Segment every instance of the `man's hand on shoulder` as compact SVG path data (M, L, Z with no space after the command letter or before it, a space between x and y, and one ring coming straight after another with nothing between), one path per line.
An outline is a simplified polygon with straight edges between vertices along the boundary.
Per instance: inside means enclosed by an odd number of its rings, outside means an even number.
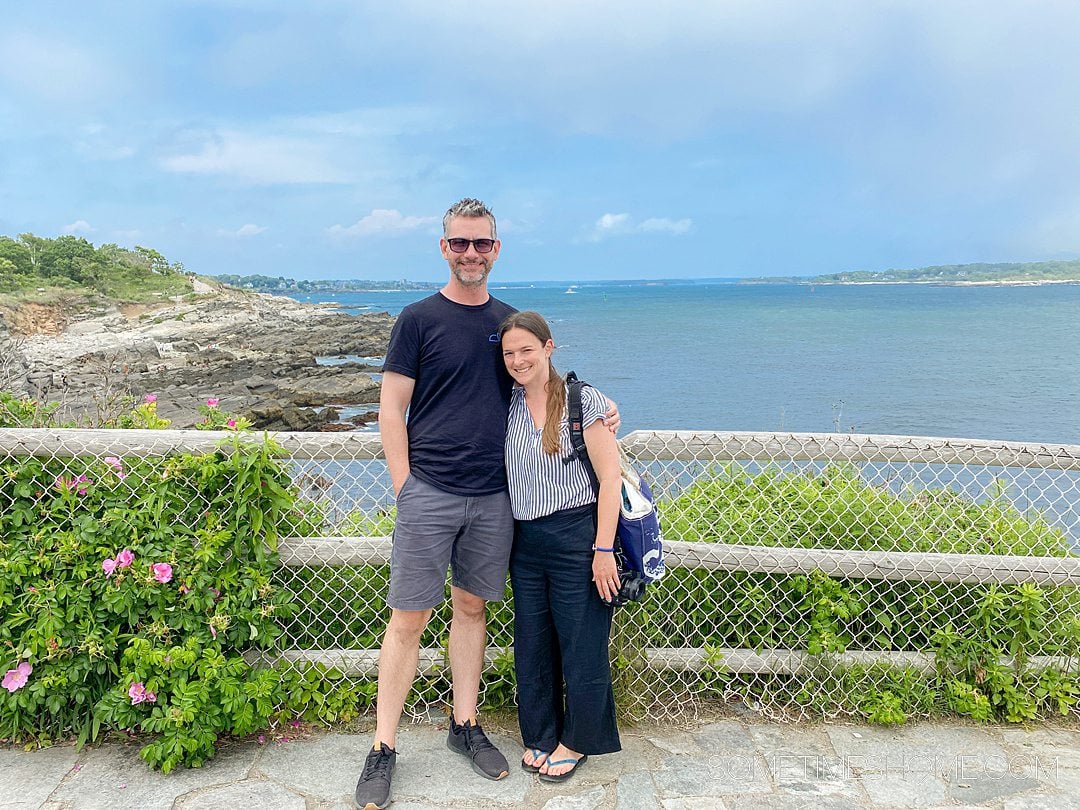
M617 435L618 430L621 424L621 417L618 411L617 405L612 399L607 399L608 409L604 415L603 422L613 435Z

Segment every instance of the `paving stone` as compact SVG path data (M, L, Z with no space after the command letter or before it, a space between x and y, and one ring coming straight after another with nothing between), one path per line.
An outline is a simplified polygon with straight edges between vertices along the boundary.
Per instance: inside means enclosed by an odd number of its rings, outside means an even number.
M1008 769L1009 757L1004 747L984 729L968 726L947 727L937 723L895 729L831 726L826 729L834 749L850 770L863 774L882 773L894 776L935 776L949 783L970 780L979 775L996 775Z
M840 797L803 797L787 794L773 794L762 796L755 796L748 802L743 799L736 799L731 802L731 806L739 808L751 807L755 810L863 810L867 804Z
M902 730L860 726L828 726L826 731L833 748L839 756L842 770L855 776L872 803L904 807L927 807L949 801L948 781L953 765L951 752L944 747L938 748L928 746L925 733L915 736Z
M845 796L853 800L863 798L858 775L846 768L843 761L836 753L824 728L809 725L793 726L774 724L754 724L747 728L755 746L764 756L774 783L781 791L807 797L834 796Z
M627 735L622 736L623 751L602 755L590 755L588 760L573 778L574 783L591 785L615 783L629 769L638 770L660 764L661 757L651 745L645 740ZM538 781L539 785L548 785L552 784Z
M339 800L349 801L355 790L356 783L372 743L370 736L332 734L309 739L269 745L264 748L255 769L264 776L312 798L334 801ZM399 758L394 784L397 788L403 759Z
M1027 771L1027 774L1038 778L1042 786L1049 793L1059 793L1080 796L1080 769L1060 767L1054 767L1052 757L1040 757L1037 761L1037 767Z
M0 749L0 807L16 810L36 810L45 803L67 773L77 764L78 755L72 746L58 745L50 748L26 752L20 749Z
M424 727L401 728L397 737L398 756L391 795L395 802L422 801L437 805L443 802L482 802L491 807L521 805L534 778L517 767L511 767L508 777L498 781L489 780L474 773L465 757L446 749L446 732ZM305 795L323 800L346 800L353 795L358 777L371 746L371 735L330 734L313 739L292 742L267 748L257 764L260 773ZM489 737L511 760L520 747L508 738L493 734Z
M616 786L616 810L659 810L661 806L656 793L656 786L651 772L644 770L622 774L618 780Z
M734 753L747 754L753 754L757 749L753 738L747 726L740 722L727 720L708 725L699 730L694 735L702 751L724 754Z
M752 752L742 754L714 755L707 757L672 757L665 761L660 769L653 773L653 778L661 798L702 797L721 798L727 795L769 792L768 770L762 757Z
M1072 767L1080 737L1070 729L1036 728L1033 732L936 723L894 730L859 726L776 724L738 719L693 730L626 730L623 753L593 757L568 784L545 784L514 766L508 778L496 783L473 774L465 759L445 749L446 733L429 724L403 728L398 742L402 752L394 779L394 810L451 810L522 807L537 810L785 810L839 810L910 807L962 810L959 806L1023 810L1080 810L1080 767ZM334 734L263 747L246 742L227 744L205 768L162 775L147 768L135 745L113 744L86 750L77 759L73 749L60 747L38 752L0 749L0 806L49 810L118 809L206 810L216 807L272 807L341 810L349 809L356 779L370 745L370 736ZM506 736L494 735L494 740L513 761L521 748Z
M1040 787L1039 781L1030 777L1018 776L1007 772L999 775L994 775L984 772L974 775L959 773L957 782L950 785L949 796L955 800L978 804L1009 797Z
M714 798L678 798L664 800L662 806L663 810L726 810L726 806L722 800Z
M1007 799L1002 806L1002 810L1080 810L1080 798L1070 795L1064 795L1057 793L1052 795L1037 795Z
M688 754L693 755L702 753L702 748L695 734L688 732L680 731L669 734L649 734L645 736L648 742L660 750L670 754L679 755Z
M1007 728L1002 730L1001 735L1007 750L1018 758L1025 756L1032 760L1037 757L1045 762L1052 760L1055 767L1080 769L1080 732L1058 727L1037 728L1030 729Z
M233 784L208 789L180 801L177 806L178 810L220 810L220 808L274 808L274 810L305 810L306 804L304 798L276 783L264 780L246 780Z
M861 786L874 805L880 805L910 808L924 808L948 802L950 798L948 786L941 777L925 772L914 771L901 773L883 772L865 773L861 778Z
M99 810L151 810L172 808L175 799L197 790L241 781L247 777L257 756L257 745L244 743L222 747L216 756L202 767L189 769L179 768L167 775L150 769L138 754L140 746L135 744L108 744L84 751L80 758L78 770L72 770L50 799L65 803L74 810L90 809Z
M603 803L605 796L605 788L597 786L577 795L559 796L548 800L543 806L543 810L595 810Z

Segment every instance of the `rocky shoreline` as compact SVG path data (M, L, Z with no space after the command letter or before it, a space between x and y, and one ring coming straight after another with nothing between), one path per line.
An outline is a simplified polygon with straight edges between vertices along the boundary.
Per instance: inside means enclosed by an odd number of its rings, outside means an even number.
M209 398L219 399L219 408L248 418L256 428L275 430L348 430L375 420L379 393L378 366L352 362L320 366L316 357L382 357L394 319L385 313L348 315L331 305L302 304L287 298L221 287L193 278L193 295L153 305L67 303L33 304L0 311L0 389L41 401L60 402L60 416L89 425L116 408L125 395L140 400L148 394L157 396L158 412L178 428L191 427L203 417L198 408ZM341 406L372 406L368 412L339 423Z

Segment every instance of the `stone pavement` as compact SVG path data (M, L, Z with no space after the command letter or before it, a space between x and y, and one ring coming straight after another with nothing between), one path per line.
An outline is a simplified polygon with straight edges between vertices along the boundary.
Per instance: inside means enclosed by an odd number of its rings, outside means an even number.
M404 727L398 737L399 758L393 786L394 810L444 810L450 808L541 808L545 810L721 810L736 808L792 809L993 807L1008 810L1080 810L1080 729L1044 724L1030 729L935 723L914 724L897 729L837 724L783 724L741 716L690 729L646 727L624 730L622 753L591 758L570 782L551 786L513 766L509 778L493 783L474 774L462 758L445 748L446 731L432 724ZM370 736L328 732L290 741L234 741L224 744L217 757L201 769L177 771L167 776L150 771L139 758L137 744L111 743L76 753L70 745L32 752L0 748L0 804L1 808L184 810L249 807L312 810L349 808L357 775L370 744ZM512 736L496 733L490 735L513 763L521 750Z

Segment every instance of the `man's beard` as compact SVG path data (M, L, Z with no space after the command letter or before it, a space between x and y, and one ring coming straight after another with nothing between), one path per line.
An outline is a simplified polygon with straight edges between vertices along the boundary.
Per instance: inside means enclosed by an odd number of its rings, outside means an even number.
M455 263L452 267L452 272L455 278L462 286L469 287L478 287L484 285L491 270L491 264L485 260L480 262L463 267L460 263ZM468 278L465 274L467 273L473 274L480 273L479 278Z

